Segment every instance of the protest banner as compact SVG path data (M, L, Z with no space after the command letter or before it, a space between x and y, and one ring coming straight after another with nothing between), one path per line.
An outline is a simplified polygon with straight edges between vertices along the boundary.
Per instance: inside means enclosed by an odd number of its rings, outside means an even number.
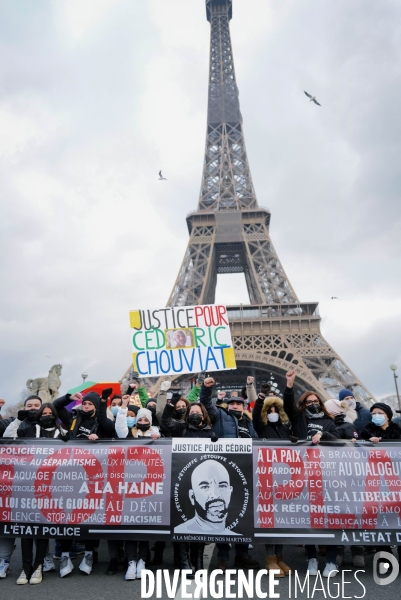
M316 447L310 442L289 443L227 438L213 442L203 439L176 438L172 440L143 440L74 441L66 443L56 440L16 440L0 439L0 537L93 538L259 543L306 543L366 545L401 545L401 442L387 442L377 445L346 442L323 442Z
M236 365L234 351L232 343L226 307L221 305L200 305L187 307L173 307L156 310L138 310L130 311L130 327L135 330L132 334L133 356L133 366L140 376L154 376L235 369Z
M252 474L249 478L252 455L252 440L221 439L214 443L207 439L177 438L172 441L173 462L172 481L173 502L172 511L172 528L174 532L173 541L192 540L202 542L217 541L235 543L250 543L253 524L252 497Z

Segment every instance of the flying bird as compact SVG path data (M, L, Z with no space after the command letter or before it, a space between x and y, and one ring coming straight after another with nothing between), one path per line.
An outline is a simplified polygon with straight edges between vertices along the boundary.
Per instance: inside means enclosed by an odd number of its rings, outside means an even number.
M163 177L162 172L160 169L159 174L159 180L167 180L167 179Z
M337 297L331 297L332 300L336 299L339 300L339 298Z
M318 101L317 103L316 97L315 97L311 95L305 91L304 90L305 95L309 98L310 98L310 102L312 101L316 104L320 106L321 106L321 103L320 105Z

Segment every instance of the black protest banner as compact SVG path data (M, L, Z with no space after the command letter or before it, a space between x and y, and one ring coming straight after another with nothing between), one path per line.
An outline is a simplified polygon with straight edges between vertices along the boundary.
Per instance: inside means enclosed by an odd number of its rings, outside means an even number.
M173 460L172 485L173 500L172 507L172 528L174 532L173 541L226 542L248 543L252 541L253 516L252 503L252 440L221 439L214 443L207 439L175 438L172 445Z

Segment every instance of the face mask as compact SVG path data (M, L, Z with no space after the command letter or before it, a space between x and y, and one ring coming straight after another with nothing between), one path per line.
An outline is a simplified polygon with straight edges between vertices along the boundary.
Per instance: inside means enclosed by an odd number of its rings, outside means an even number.
M146 431L150 428L150 424L137 423L137 428L142 431Z
M188 416L188 421L191 425L198 426L202 421L202 415L201 415L197 413L193 413Z
M378 414L374 414L372 417L372 421L375 425L380 426L384 425L386 421L386 417L384 415Z
M306 407L308 411L312 414L317 414L321 412L322 410L320 404L312 404Z
M54 427L55 423L55 419L54 416L50 415L46 416L44 416L40 417L39 422L39 423L43 429Z
M275 423L278 422L279 418L279 414L277 413L270 413L267 415L269 422Z
M89 411L82 411L82 413L85 417L90 418L94 417L95 413L95 410L93 409Z
M348 405L351 409L355 410L356 408L356 401L354 400L348 400Z
M120 407L117 406L113 406L111 409L111 411L114 417L116 417L118 412L118 408Z
M176 409L176 416L180 418L181 419L185 413L186 412L186 408L179 408L181 409Z
M127 417L126 420L128 428L133 428L136 422L136 418L134 417Z
M242 418L243 414L242 411L239 410L229 409L229 413L231 414L238 419L238 420Z
M150 409L150 411L154 416L156 413L156 407L152 406L148 406L149 407L147 407L149 411Z

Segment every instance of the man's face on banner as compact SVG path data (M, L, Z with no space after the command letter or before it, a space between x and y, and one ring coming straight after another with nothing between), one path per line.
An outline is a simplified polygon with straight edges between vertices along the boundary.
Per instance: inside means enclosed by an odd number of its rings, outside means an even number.
M212 460L208 460L203 463L194 469L191 478L191 482L192 488L189 492L190 499L200 517L211 522L219 523L225 520L228 512L228 507L230 502L232 490L228 471L224 466L217 462Z

